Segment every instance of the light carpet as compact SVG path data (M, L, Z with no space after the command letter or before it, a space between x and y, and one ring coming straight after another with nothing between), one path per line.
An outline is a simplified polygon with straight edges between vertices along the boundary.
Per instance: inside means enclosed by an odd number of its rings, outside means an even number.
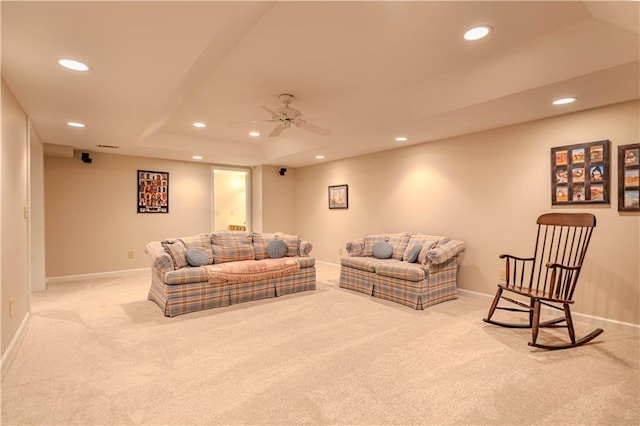
M319 264L317 290L168 318L146 297L150 282L149 273L111 278L86 278L51 284L45 292L33 294L31 317L15 356L2 378L2 424L92 425L177 424L510 424L597 424L636 425L640 423L639 337L633 332L608 329L589 345L564 351L544 351L527 346L530 330L506 329L482 323L490 302L465 296L420 311L338 288L338 268ZM576 322L577 335L587 334L594 326Z

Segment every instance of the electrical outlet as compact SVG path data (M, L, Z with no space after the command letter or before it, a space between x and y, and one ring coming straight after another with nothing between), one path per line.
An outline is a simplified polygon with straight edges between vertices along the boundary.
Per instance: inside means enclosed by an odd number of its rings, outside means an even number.
M134 259L135 253L134 251L128 251L128 258L130 259Z
M500 270L500 280L502 281L506 281L506 269L502 268Z

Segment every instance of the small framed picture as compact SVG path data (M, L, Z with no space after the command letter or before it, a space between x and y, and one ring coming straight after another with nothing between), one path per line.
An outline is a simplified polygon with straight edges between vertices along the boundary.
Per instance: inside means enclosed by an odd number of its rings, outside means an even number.
M609 203L610 173L609 151L610 141L603 140L594 142L551 148L551 179L552 189L551 193L552 205L575 204Z
M329 209L348 209L348 185L344 184L345 185L328 186L328 195Z
M169 173L156 171L138 170L137 174L138 190L137 213L169 213L169 200L168 196L169 180Z
M640 204L639 200L640 188L640 143L638 144L622 145L618 147L618 211L633 212L640 212Z

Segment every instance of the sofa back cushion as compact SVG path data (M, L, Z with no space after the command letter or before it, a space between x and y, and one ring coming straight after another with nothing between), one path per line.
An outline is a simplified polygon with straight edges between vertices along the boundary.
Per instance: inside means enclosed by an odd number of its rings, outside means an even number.
M410 233L406 232L400 232L402 233L391 234L387 234L387 237L386 241L393 247L393 251L392 258L398 260L403 260L403 256L410 238Z
M214 264L245 260L255 260L255 255L254 248L252 242L252 237L250 233L239 231L219 231L211 234L211 240L213 252Z
M267 246L269 242L276 239L276 233L263 233L255 232L251 235L252 237L253 245L255 253L255 259L260 260L268 258Z
M213 253L211 243L211 239L209 234L198 234L196 235L180 238L187 250L192 249L198 250L204 253L207 257L207 264L213 264Z
M300 247L301 239L298 235L291 235L280 233L276 233L276 239L284 241L287 246L287 251L286 256L298 256Z
M373 234L369 235L364 235L364 244L363 257L373 257L373 248L377 242L385 242L387 239L387 234Z

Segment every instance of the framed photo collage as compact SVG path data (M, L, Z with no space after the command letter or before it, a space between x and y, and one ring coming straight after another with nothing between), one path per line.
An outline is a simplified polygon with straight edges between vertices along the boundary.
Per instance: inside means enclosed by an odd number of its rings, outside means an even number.
M610 141L605 140L594 142L551 148L552 205L575 204L592 204L599 203L608 204L610 197Z

